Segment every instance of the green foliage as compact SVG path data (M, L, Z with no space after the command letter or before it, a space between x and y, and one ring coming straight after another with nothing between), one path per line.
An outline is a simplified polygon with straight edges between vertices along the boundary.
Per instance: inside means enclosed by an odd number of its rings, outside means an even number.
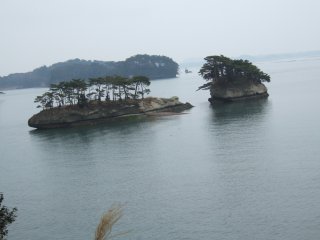
M89 101L96 101L100 104L105 96L105 101L119 101L131 99L138 99L139 97L144 98L145 94L149 94L150 90L147 88L150 84L149 78L144 76L135 76L131 78L128 78L120 76L105 76L107 77L92 78L87 82L84 80L78 79L74 79L68 82L64 81L55 84L51 84L49 91L35 98L34 102L39 103L38 107L42 107L44 109L51 108L55 106L61 107L67 105L77 105L80 107L85 107Z
M170 58L165 56L147 55L146 54L142 55L136 55L125 60L121 65L125 72L125 74L120 74L126 76L146 76L152 79L169 78L175 78L178 73L179 65Z
M13 208L12 210L8 209L5 205L2 205L2 203L4 198L2 193L0 193L0 240L4 240L8 233L8 228L7 230L8 225L14 222L16 217L17 208Z
M236 83L237 82L254 82L258 83L265 82L270 82L270 76L262 71L257 67L247 60L233 60L222 55L218 56L209 56L205 58L206 62L202 67L198 73L209 83L207 83L199 87L199 89L204 89L202 90L210 89L213 84L215 83L232 82Z

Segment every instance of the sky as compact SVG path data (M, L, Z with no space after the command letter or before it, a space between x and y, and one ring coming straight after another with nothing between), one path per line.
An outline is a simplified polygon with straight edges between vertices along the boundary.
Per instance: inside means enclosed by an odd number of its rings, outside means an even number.
M37 67L76 58L91 60L120 61L137 54L165 55L178 62L194 58L203 58L210 55L222 54L233 58L244 54L253 55L309 51L320 50L320 33L319 29L320 19L320 0L314 0L0 0L0 77L12 73L30 71Z

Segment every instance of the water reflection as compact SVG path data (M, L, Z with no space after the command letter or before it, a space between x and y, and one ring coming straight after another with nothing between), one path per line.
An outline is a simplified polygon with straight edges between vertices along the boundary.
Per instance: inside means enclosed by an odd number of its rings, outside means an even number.
M118 132L124 134L129 134L137 129L141 124L145 124L156 119L144 116L140 116L132 118L128 119L122 118L113 119L106 122L93 125L81 126L70 128L64 128L50 129L40 130L34 129L29 132L31 136L39 138L43 140L47 140L55 138L59 138L66 139L75 137L86 140L89 137L104 135L115 132Z
M56 151L62 152L70 152L74 151L79 152L79 147L81 148L80 152L86 151L89 152L95 151L100 152L111 151L124 151L122 146L126 146L127 151L134 149L140 145L145 146L149 144L153 141L157 131L155 127L159 125L153 123L156 122L165 124L169 121L170 122L175 118L150 116L138 116L130 119L124 118L119 118L103 123L95 125L70 128L39 130L32 130L28 132L32 142L34 142L33 147L37 148L36 151L55 154Z
M269 119L272 118L270 112L271 102L267 99L259 99L254 101L245 101L230 103L218 103L211 106L212 113L209 119L209 130L208 141L215 143L216 148L215 151L219 153L219 159L227 159L232 162L244 161L252 159L253 161L258 156L262 154L263 149L265 149L264 145L270 140L269 134L270 130L270 123ZM241 159L241 156L245 156L245 159Z
M218 102L211 105L210 107L212 110L212 119L215 123L220 124L226 124L232 121L245 121L249 119L256 121L260 121L266 114L271 106L270 100L266 99L258 99L254 101L252 100L241 101L237 102L225 103Z

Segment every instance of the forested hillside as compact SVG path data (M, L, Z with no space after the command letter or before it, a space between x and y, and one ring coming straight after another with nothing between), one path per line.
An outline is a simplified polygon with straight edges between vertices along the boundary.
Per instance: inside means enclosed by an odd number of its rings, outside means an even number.
M179 65L170 58L165 56L149 55L135 55L123 61L116 62L112 61L91 61L76 59L71 60L54 64L48 67L44 66L37 68L30 72L24 73L16 73L8 75L9 76L0 77L0 89L14 89L21 88L46 87L53 83L57 83L63 81L68 81L74 79L86 79L99 77L119 75L122 76L127 77L140 75L145 76L151 79L174 78L178 73Z

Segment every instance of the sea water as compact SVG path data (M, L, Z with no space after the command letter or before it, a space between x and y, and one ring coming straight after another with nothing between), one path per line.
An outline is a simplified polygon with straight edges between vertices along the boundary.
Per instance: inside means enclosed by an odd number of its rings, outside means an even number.
M263 71L271 75L271 83L266 84L269 90L270 98L236 103L210 105L208 101L209 91L195 91L204 82L194 68L192 74L181 73L180 78L151 81L151 95L162 97L179 96L181 101L190 101L195 107L181 115L144 118L87 127L38 131L27 126L27 119L39 110L33 102L35 96L42 94L47 89L29 89L8 91L0 97L0 192L4 192L5 206L18 208L17 219L9 228L9 240L30 239L93 239L95 228L101 215L114 203L124 204L124 214L113 230L117 232L130 231L117 239L151 240L176 239L246 239L317 240L320 235L320 97L320 59L301 60L257 63Z

